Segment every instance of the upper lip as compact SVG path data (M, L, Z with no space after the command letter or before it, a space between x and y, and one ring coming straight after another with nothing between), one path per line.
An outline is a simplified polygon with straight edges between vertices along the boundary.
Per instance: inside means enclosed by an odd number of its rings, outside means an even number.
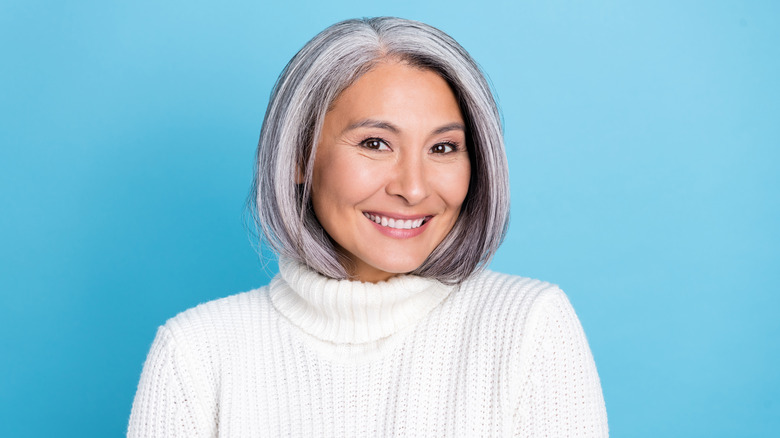
M385 217L389 219L391 218L395 220L414 220L428 218L432 217L433 215L426 214L408 215L394 213L390 213L378 211L365 211L363 212L372 215Z

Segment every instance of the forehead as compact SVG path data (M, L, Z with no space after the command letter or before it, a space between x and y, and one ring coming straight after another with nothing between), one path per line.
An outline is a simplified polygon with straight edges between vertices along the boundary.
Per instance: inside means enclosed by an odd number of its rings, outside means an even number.
M329 111L331 117L337 116L351 122L362 117L380 118L387 117L403 120L407 119L411 122L422 117L421 121L428 121L433 123L462 121L462 115L454 94L449 84L437 73L431 70L419 68L400 61L382 61L375 66L343 91L334 102Z

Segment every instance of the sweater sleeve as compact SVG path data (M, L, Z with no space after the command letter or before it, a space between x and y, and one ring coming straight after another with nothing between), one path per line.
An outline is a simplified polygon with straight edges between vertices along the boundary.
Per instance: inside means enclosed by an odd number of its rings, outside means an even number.
M545 291L538 297L529 313L520 356L520 401L515 418L515 436L530 437L608 437L608 429L606 411L599 378L592 355L580 323L566 296L557 287Z
M146 360L135 397L129 422L127 438L142 437L207 437L216 436L215 426L216 422L213 418L209 421L207 411L203 405L203 398L197 391L196 379L191 369L191 363L168 329L163 326L159 330Z

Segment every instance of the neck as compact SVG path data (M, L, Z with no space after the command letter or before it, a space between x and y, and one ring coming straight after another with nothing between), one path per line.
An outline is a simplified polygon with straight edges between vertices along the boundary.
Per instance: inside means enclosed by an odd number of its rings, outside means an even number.
M401 274L397 273L387 272L351 255L345 250L339 246L337 249L343 266L347 272L349 280L367 283L377 283L387 281L391 278Z
M307 333L321 340L337 344L343 343L358 344L376 341L390 336L418 322L443 300L453 288L432 279L409 275L393 275L385 281L372 282L330 279L321 275L301 264L287 260L280 260L280 273L271 284L271 298L274 306L294 324Z

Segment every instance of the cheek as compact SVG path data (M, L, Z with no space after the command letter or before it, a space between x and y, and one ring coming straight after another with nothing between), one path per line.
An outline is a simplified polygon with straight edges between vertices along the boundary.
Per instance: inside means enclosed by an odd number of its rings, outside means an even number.
M447 205L452 208L460 208L467 194L470 180L470 175L471 171L469 162L466 162L461 165L447 170L449 171L437 175L437 183L439 188L439 192Z
M369 196L377 182L376 174L372 172L370 166L361 165L354 157L343 156L339 157L324 156L315 164L312 185L312 196L314 205L317 210L333 208L337 205L354 205Z

